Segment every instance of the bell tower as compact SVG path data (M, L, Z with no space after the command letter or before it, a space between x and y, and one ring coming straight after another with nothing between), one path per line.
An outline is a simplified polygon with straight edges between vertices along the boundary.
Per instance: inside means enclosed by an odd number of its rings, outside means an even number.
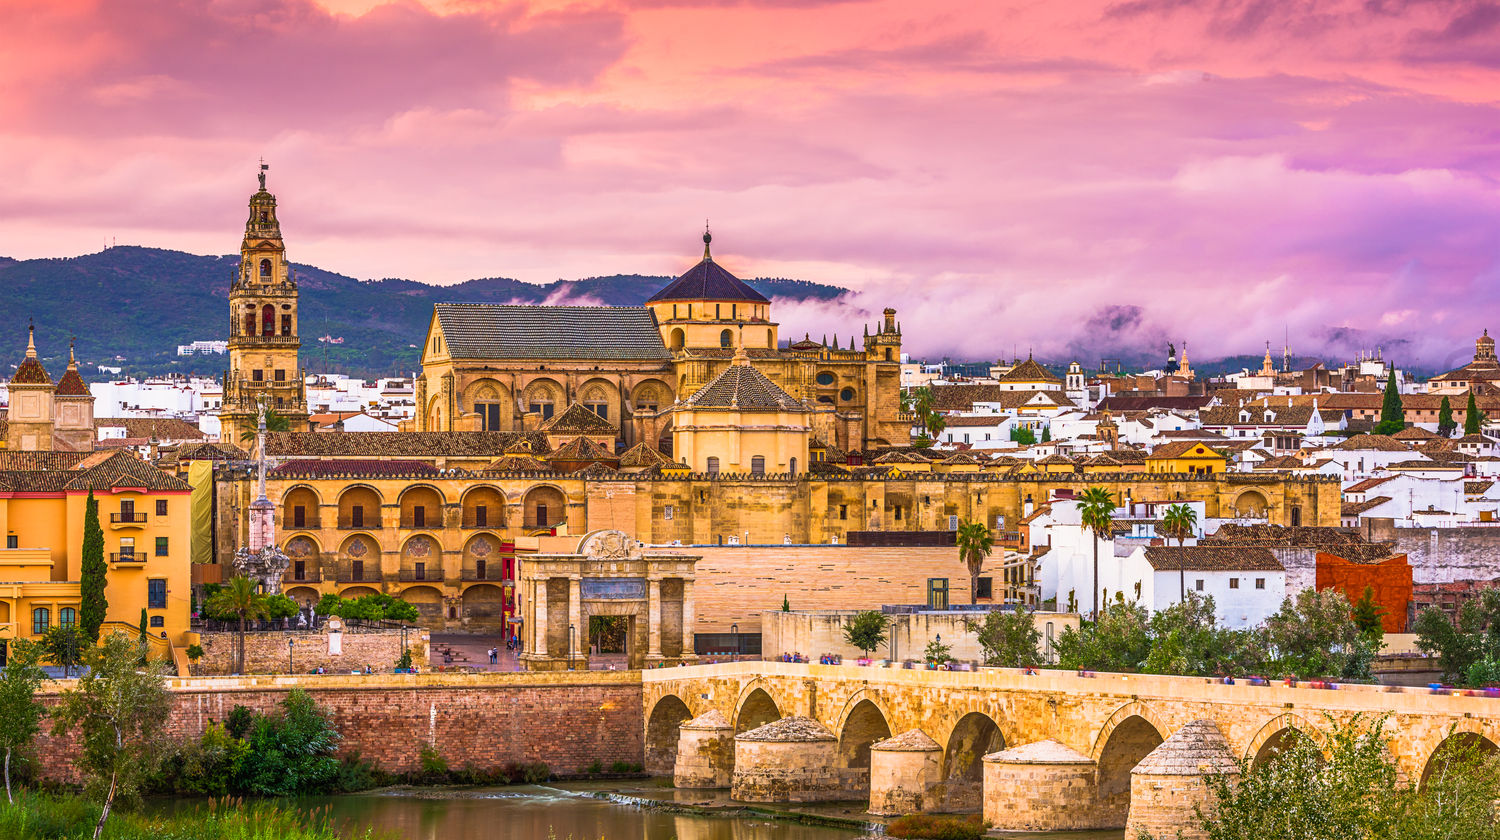
M229 293L230 312L229 367L225 374L220 439L237 446L246 432L254 433L261 405L288 419L289 430L306 430L307 413L303 372L299 364L298 288L288 265L276 210L276 198L266 190L266 163L258 174L260 188L249 199L249 213L241 248L241 260Z

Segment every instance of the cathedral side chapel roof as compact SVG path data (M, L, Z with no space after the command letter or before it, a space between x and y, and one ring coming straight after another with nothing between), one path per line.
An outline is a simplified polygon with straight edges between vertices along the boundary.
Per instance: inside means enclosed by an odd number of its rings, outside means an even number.
M670 358L651 312L643 307L535 306L484 304L440 303L433 307L450 355L456 358L481 359L568 359L667 362Z
M617 430L606 420L593 411L578 403L573 403L566 410L542 424L541 430L550 433L564 432L575 433L587 433L615 435Z
M787 393L744 359L740 357L706 385L691 396L686 402L689 406L701 408L737 408L741 410L763 410L806 411L806 405Z

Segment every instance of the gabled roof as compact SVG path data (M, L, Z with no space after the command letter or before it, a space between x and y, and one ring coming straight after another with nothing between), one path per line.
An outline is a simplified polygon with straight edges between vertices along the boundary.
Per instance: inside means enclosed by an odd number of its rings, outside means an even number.
M1396 476L1390 475L1370 478L1360 481L1344 489L1343 493L1358 493L1365 492L1384 483L1394 480Z
M127 437L162 440L199 441L206 437L198 426L177 418L146 418L98 418L95 423L96 427L108 427L125 428Z
M704 237L705 247L704 258L697 264L667 286L648 299L648 303L673 300L744 301L755 303L770 303L766 297L713 261L708 249L712 237L705 232Z
M638 468L649 467L659 464L671 463L670 461L656 449L643 442L627 450L620 458L620 466L626 468Z
M70 364L63 376L59 381L55 391L57 396L90 396L90 390L79 373L76 365Z
M1175 441L1158 446L1147 456L1151 459L1180 458L1184 457L1199 449L1204 450L1200 457L1211 458L1224 458L1225 456L1206 443L1188 440L1190 441Z
M614 460L614 454L588 438L580 436L573 438L545 457L550 462L558 461L573 462L588 462L598 460Z
M740 410L774 410L800 412L808 410L804 404L787 393L745 360L739 359L687 399L687 405L700 408L736 408Z
M344 460L322 459L296 459L284 463L270 470L270 474L279 477L302 477L311 478L355 474L368 476L426 474L436 474L440 471L428 462L408 460Z
M541 430L550 433L578 433L615 435L617 431L614 426L593 411L578 403L573 403L564 411L542 424Z
M1180 569L1190 571L1285 571L1284 567L1268 548L1244 546L1210 546L1197 545L1184 547L1166 546L1151 546L1144 549L1146 559L1155 571L1176 571Z
M440 303L433 307L449 353L456 358L483 359L580 359L626 361L666 361L670 358L651 312L643 307L540 306Z
M107 491L120 487L178 491L191 489L186 482L153 466L131 453L119 449L89 453L0 453L0 481L7 488L19 491L48 492L96 490ZM15 456L52 456L48 457L19 457Z
M266 433L266 455L277 457L447 457L458 456L479 457L503 455L518 437L531 437L534 450L546 451L545 436L536 432L278 432Z
M1335 450L1346 451L1367 451L1408 452L1412 451L1412 447L1388 435L1381 435L1370 433L1365 433L1351 437L1331 448Z
M1372 509L1391 501L1393 497L1385 496L1375 496L1363 502L1345 502L1341 504L1341 516L1346 517L1360 515Z

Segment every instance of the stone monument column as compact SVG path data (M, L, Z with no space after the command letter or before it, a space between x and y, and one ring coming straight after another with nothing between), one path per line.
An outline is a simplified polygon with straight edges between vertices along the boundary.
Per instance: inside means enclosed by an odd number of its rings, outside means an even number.
M581 575L569 575L569 624L575 628L569 643L569 652L570 662L574 662L574 667L578 667L575 660L579 658L583 658L582 668L587 669L587 657L582 657L581 646L587 635L588 628L583 626L581 604Z
M529 648L526 653L538 658L545 658L548 653L547 634L548 630L547 599L547 579L543 578L530 581L532 591L531 598L533 619L530 634L533 638L533 643Z
M647 579L648 595L648 610L647 614L648 632L648 648L646 659L648 666L662 661L661 640L661 619L662 613L661 590L661 579L656 577L651 577Z
M695 614L693 596L693 580L685 577L682 582L682 645L681 660L690 663L697 661L694 638Z

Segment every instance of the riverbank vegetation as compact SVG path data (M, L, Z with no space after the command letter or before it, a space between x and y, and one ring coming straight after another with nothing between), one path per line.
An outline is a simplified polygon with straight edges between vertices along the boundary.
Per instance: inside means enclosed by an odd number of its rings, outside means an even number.
M326 817L282 807L272 802L246 802L220 799L190 813L167 815L150 815L128 812L112 815L100 836L104 840L349 840L353 837L375 838L369 830L356 835L336 831ZM85 840L94 836L103 809L99 804L79 796L26 793L11 802L0 802L0 836L9 840Z
M1218 803L1214 809L1199 809L1198 819L1208 840L1304 840L1308 838L1348 838L1355 840L1495 840L1500 837L1500 758L1484 754L1475 741L1460 736L1433 759L1423 779L1403 778L1386 744L1385 719L1356 718L1344 725L1332 727L1321 745L1309 737L1299 737L1269 761L1256 768L1241 762L1239 778L1209 777L1208 784Z
M1428 607L1419 614L1411 629L1418 636L1416 646L1425 653L1436 656L1445 679L1467 687L1500 686L1500 591L1490 590L1461 604L1454 622L1438 607Z

